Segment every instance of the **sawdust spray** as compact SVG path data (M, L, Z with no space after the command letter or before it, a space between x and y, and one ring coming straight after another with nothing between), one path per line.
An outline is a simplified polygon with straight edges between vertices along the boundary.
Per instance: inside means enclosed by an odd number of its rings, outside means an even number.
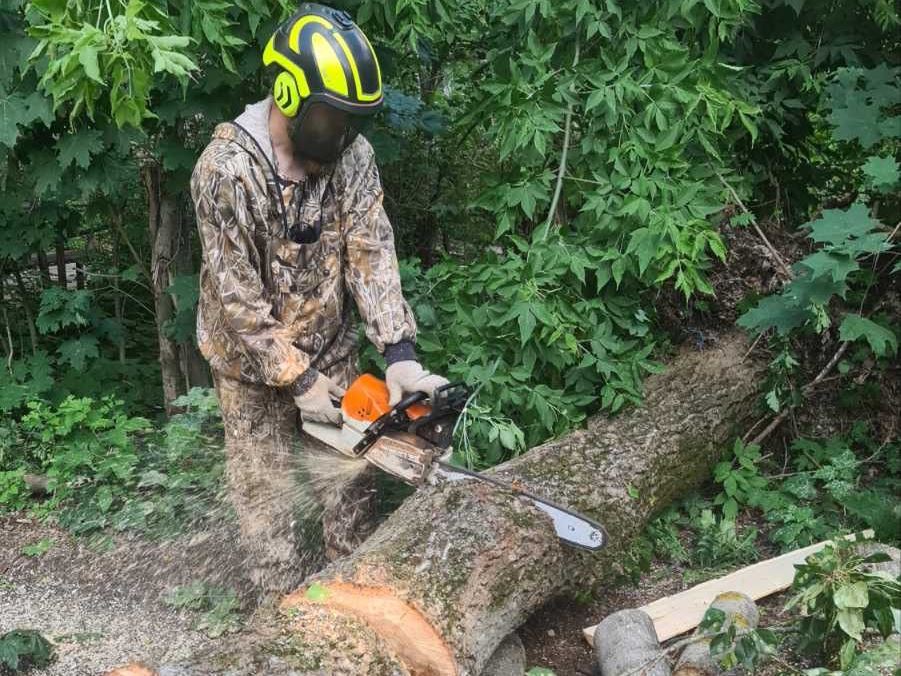
M366 460L361 458L353 458L322 448L304 449L299 458L299 466L302 479L309 487L308 494L297 506L309 517L324 510L334 508L341 499L344 489L355 482L367 468L368 464Z

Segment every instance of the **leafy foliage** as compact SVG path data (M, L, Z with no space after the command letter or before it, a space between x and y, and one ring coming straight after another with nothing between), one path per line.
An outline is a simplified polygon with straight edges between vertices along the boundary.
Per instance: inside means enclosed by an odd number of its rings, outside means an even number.
M823 649L828 655L836 645L842 645L838 652L840 669L846 669L851 665L859 651L865 628L875 629L883 638L897 630L892 611L901 608L901 584L889 574L867 572L866 565L889 560L888 554L880 553L863 556L857 553L853 543L839 542L807 558L804 564L798 565L793 587L795 593L786 608L798 606L803 614L799 628L799 637L802 647Z
M892 247L885 234L881 234L882 225L871 218L862 204L857 203L845 210L826 210L821 217L807 224L810 229L809 238L822 246L815 252L805 257L795 266L796 276L778 295L768 297L739 318L738 324L757 333L772 329L782 336L802 327L811 327L820 333L831 325L827 308L834 297L846 298L849 287L849 276L861 270L860 259L887 251ZM880 348L880 356L885 353L881 343L886 342L897 350L897 342L892 331L869 322L866 326L859 321L853 324L859 330L848 334L873 340Z
M749 629L741 626L734 622L728 622L725 612L715 607L709 607L698 626L698 630L709 638L710 653L723 670L742 668L752 673L770 656L774 654L779 644L779 639L772 631L760 628Z
M51 664L56 656L52 644L39 632L34 630L16 629L0 635L0 667L4 667L14 673L23 673L32 668L42 668Z
M239 631L242 626L242 619L240 615L240 602L233 590L209 586L202 581L197 580L186 585L173 588L167 594L164 600L166 604L178 609L184 609L199 613L193 624L193 628L204 633L211 638L215 638Z
M89 533L109 526L119 530L132 528L154 535L172 534L189 522L205 518L218 503L222 458L217 436L218 407L211 391L196 389L178 401L187 411L174 417L161 431L153 431L146 419L128 416L122 409L122 402L109 398L100 401L70 397L56 407L32 401L20 425L12 430L17 447L6 451L23 469L5 474L0 482L0 507L11 509L31 506L37 514L55 514L60 524L75 533ZM49 498L28 503L23 476L26 467L49 477Z

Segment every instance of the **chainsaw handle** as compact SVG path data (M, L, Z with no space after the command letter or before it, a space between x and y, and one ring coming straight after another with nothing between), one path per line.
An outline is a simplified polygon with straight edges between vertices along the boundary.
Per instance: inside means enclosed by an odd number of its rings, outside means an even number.
M409 394L403 398L393 407L393 411L405 412L409 407L428 398L426 394L420 391L416 391Z

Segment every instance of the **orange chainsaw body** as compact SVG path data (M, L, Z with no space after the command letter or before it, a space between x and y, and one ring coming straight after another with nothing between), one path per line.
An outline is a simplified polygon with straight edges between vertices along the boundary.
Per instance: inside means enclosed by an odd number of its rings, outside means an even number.
M344 417L363 422L372 422L392 410L389 401L389 392L385 381L367 373L358 377L347 389L341 403L342 410ZM419 403L414 403L405 410L412 421L428 414L430 410L429 406Z

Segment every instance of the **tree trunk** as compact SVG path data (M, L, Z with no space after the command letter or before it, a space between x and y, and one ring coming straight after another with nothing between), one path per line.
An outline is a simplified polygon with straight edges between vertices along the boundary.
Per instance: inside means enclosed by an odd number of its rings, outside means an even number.
M168 416L174 412L173 402L182 392L182 378L177 345L167 334L164 327L174 316L175 309L171 296L166 290L169 285L169 266L173 256L175 239L177 235L177 210L174 198L162 191L161 171L158 165L148 165L141 170L148 198L149 231L151 246L151 262L150 277L154 298L158 342L165 410Z
M114 272L112 280L114 292L113 296L114 310L114 316L119 328L117 344L118 361L123 366L126 362L126 340L124 318L124 300L120 288L121 261L120 260L120 232L121 228L115 228L113 235L113 268ZM121 219L121 216L113 215L114 220L117 217Z
M52 286L51 278L49 268L49 264L46 253L42 248L37 254L38 267L43 288L48 288Z
M208 365L197 347L196 341L193 337L179 344L180 358L185 381L186 390L192 387L211 387L212 383ZM184 218L184 212L182 208L179 212L179 228L178 243L174 260L174 275L185 276L194 274L196 269L192 253L192 236L194 228L185 227L190 220ZM178 307L179 311L186 309Z
M653 515L708 477L711 467L755 406L760 367L742 358L748 348L742 337L723 337L713 350L682 353L664 374L648 379L644 406L617 417L596 416L584 429L538 447L492 471L493 475L597 519L607 527L611 543L603 553L593 554L564 547L556 538L547 517L530 505L488 485L465 481L420 490L404 502L356 552L326 568L281 602L299 649L296 658L312 658L330 673L370 673L365 666L379 660L400 663L412 674L479 674L496 647L536 609L569 586L583 588L614 570L621 555Z
M66 259L65 250L65 241L61 235L56 244L55 256L57 275L57 283L60 288L67 289Z
M32 354L36 354L38 349L38 336L34 320L34 312L32 308L31 299L25 286L18 267L14 267L13 272L20 298L21 303L25 314L26 321L28 328Z

